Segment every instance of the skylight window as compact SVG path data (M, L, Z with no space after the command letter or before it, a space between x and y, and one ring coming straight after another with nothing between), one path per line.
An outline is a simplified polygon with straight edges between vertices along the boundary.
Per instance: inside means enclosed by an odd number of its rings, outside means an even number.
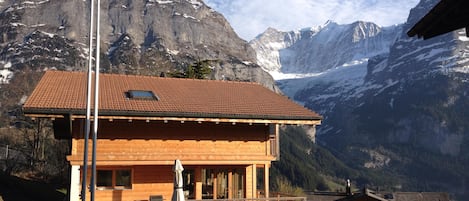
M159 100L159 99L152 91L138 90L130 90L126 92L126 94L127 98L132 99L155 100Z

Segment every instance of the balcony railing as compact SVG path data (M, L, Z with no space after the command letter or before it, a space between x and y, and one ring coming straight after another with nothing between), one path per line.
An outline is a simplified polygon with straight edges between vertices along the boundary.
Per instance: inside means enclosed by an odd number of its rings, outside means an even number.
M281 193L277 192L270 192L270 197L266 198L265 199L265 195L263 191L260 190L256 193L258 193L258 198L242 198L222 199L204 199L200 200L190 199L186 199L186 201L306 201L308 197L295 196Z
M306 201L306 197L270 197L268 198L245 198L227 199L205 199L201 200L187 199L187 201Z

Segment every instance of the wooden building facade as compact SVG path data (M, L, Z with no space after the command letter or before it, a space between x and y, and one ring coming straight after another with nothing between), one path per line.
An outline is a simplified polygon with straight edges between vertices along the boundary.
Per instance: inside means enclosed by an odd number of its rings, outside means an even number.
M166 200L171 199L173 188L173 176L172 167L175 159L180 159L184 167L184 191L188 199L221 199L254 198L269 195L269 170L271 162L279 159L279 125L289 124L314 126L320 124L321 116L257 84L242 82L214 81L165 78L141 76L102 74L100 88L99 118L96 166L97 164L96 200L149 200L151 196L157 196ZM82 183L81 179L84 155L86 74L75 72L47 71L24 105L25 114L33 118L52 118L54 125L54 133L56 137L71 140L71 150L67 158L71 166L70 200L79 200Z

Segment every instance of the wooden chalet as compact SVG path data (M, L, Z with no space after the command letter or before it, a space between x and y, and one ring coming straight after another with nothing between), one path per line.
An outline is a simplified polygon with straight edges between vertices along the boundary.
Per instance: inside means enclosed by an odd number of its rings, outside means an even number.
M322 118L317 114L258 84L245 82L182 79L112 74L100 74L99 119L97 147L97 177L95 198L100 201L113 200L149 200L152 195L167 201L171 199L173 188L173 173L172 169L175 159L180 159L184 167L184 190L188 199L230 199L267 197L269 193L269 169L271 162L279 159L279 125L289 124L314 126L320 124ZM46 71L42 78L24 105L24 113L31 118L52 118L56 138L69 139L71 143L71 149L67 159L71 166L70 200L80 200L81 178L84 154L84 142L87 74L80 72Z

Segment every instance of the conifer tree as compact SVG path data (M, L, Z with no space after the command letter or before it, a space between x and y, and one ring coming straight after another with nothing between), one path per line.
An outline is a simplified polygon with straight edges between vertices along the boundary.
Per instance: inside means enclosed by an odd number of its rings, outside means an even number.
M187 66L187 67L183 72L179 71L175 71L171 72L168 73L168 76L176 78L181 78L202 79L208 79L209 75L210 75L212 70L210 67L210 63L216 60L211 60L205 59L207 60L200 60L199 58L199 60Z
M211 70L209 66L210 62L210 60L197 60L199 61L192 63L194 64L189 65L187 69L186 68L185 76L186 78L199 79L207 79L207 77L211 72Z

